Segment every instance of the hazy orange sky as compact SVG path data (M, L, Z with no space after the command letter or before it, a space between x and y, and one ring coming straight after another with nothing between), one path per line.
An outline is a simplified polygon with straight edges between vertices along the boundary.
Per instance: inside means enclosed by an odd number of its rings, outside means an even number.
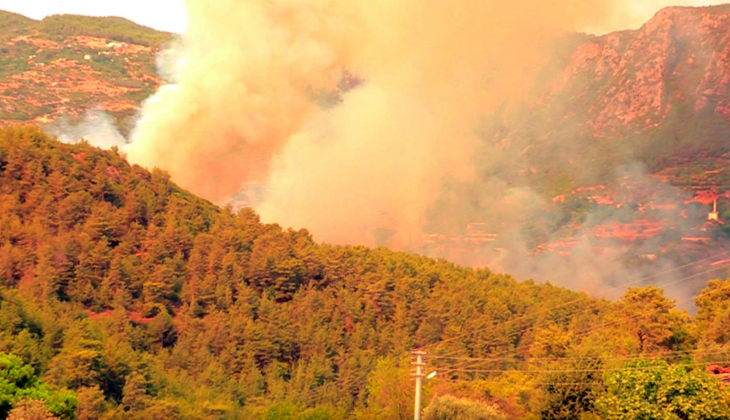
M0 10L13 11L36 19L40 19L48 15L59 14L78 14L98 16L121 16L150 27L160 30L182 33L186 27L185 0L130 0L118 2L91 0L0 0ZM665 6L680 5L697 6L727 3L729 0L636 0L634 4L630 21L635 26L649 19L656 11ZM623 23L613 22L607 24L606 28L586 28L586 30L601 32L619 29L628 29L623 27Z

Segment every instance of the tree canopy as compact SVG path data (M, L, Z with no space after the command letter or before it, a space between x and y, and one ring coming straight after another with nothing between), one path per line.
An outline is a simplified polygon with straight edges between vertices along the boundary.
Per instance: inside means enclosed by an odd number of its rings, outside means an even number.
M52 395L69 395L66 406L77 418L190 418L300 418L323 419L409 417L413 409L408 353L416 347L427 351L429 368L440 372L426 387L433 411L482 409L482 403L508 418L557 418L571 409L594 415L612 398L623 398L611 371L627 374L626 362L638 358L666 360L669 364L696 358L694 365L681 367L692 378L726 346L721 326L726 313L720 296L729 283L714 281L698 300L699 314L694 319L656 288L634 288L615 303L547 284L519 282L508 275L460 267L445 261L385 249L317 244L308 232L263 224L251 209L220 208L177 187L164 172L130 165L118 150L105 152L85 144L62 144L34 128L10 128L0 131L0 348L44 383L49 394L30 396L44 402L53 415L68 415L55 411ZM703 375L698 381L712 390L715 379Z

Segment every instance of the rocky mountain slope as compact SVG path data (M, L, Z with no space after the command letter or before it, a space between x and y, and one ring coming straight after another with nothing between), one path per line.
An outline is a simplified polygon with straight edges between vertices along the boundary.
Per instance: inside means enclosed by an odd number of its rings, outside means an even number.
M552 58L539 77L528 105L514 112L498 116L488 124L484 135L485 141L496 144L513 164L497 168L485 167L484 172L504 179L511 185L528 185L555 201L584 196L582 189L606 189L608 196L587 200L594 206L627 204L642 207L652 204L645 200L633 202L617 195L625 176L617 173L617 168L628 167L646 173L656 180L679 187L678 195L689 195L673 200L675 206L689 199L710 207L716 197L724 213L730 185L730 68L730 4L710 7L674 7L663 9L639 29L598 36L575 34L563 38L555 46Z
M678 103L688 102L694 111L729 116L730 112L730 97L727 92L730 81L730 6L700 8L676 7L664 9L638 30L620 32L587 39L574 50L554 90L557 97L562 92L571 92L575 106L582 100L588 105L587 115L595 116L590 122L599 134L619 131L619 126L628 125L641 130L655 127L665 120Z
M616 32L601 36L574 34L565 37L556 45L552 60L545 70L537 89L537 104L544 105L553 110L572 109L579 122L588 124L592 129L589 133L598 136L625 133L627 128L645 130L659 126L680 103L688 102L692 111L730 116L730 98L728 88L730 81L730 5L707 7L672 7L663 9L639 29Z
M588 269L575 286L583 288L600 278L598 289L605 291L607 284L620 284L630 278L638 282L662 265L679 266L698 259L726 260L730 230L727 225L730 194L730 115L727 108L730 103L730 5L699 8L675 7L662 10L639 29L602 35L568 34L554 44L552 57L539 74L526 105L508 107L485 121L482 136L486 153L474 159L482 176L457 190L456 199L445 197L437 213L456 215L458 222L442 229L443 221L435 217L424 242L425 253L464 263L487 266L527 277L561 279L573 277L584 268L587 254L599 269ZM708 264L687 275L697 275L692 291L700 289L706 278L718 276L721 268ZM506 190L535 192L540 199L511 202ZM468 231L477 221L490 236L483 238ZM707 223L717 198L717 220ZM488 189L498 179L499 189ZM514 243L514 237L524 238L524 242ZM510 217L516 211L525 216ZM564 274L559 267L571 267Z
M586 155L593 160L580 163L565 161L573 156L560 156L561 163L576 167L586 172L586 167L611 168L624 161L639 159L655 172L669 169L668 179L674 182L679 171L670 171L678 165L693 172L717 171L710 186L716 186L726 180L726 176L716 176L726 171L728 146L725 140L730 133L730 4L710 7L674 7L663 9L638 30L625 31L599 36L576 35L564 40L556 49L553 61L545 70L542 83L537 86L531 114L517 120L522 123L529 119L531 124L512 124L513 129L503 138L538 138L536 153L570 138L569 146L580 144L590 151ZM705 158L717 159L710 164L701 162ZM533 153L531 164L539 164L534 157L541 154Z

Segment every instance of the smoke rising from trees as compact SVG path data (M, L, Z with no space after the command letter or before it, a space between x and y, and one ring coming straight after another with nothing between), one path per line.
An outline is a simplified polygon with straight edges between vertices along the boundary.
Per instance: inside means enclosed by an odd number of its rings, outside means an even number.
M241 191L266 221L310 229L317 239L336 243L375 244L374 230L393 231L392 246L408 248L422 233L426 225L468 219L462 210L455 215L446 208L440 213L436 204L454 190L443 187L446 180L454 185L470 185L479 178L473 213L500 219L503 226L523 223L530 216L521 210L543 199L528 188L510 186L494 169L511 165L514 155L479 139L485 118L517 106L529 93L539 70L548 62L551 42L566 32L598 28L635 26L641 17L636 2L564 0L545 2L531 0L454 2L444 0L412 1L265 0L204 2L188 1L188 31L175 47L175 72L167 78L175 83L164 87L147 102L127 152L132 162L169 171L176 183L221 204ZM355 86L344 82L352 74L361 82ZM657 1L641 4L658 9Z

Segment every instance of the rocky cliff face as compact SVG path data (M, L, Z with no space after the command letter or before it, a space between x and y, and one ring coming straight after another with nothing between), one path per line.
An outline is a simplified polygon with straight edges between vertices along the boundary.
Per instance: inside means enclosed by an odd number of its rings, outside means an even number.
M550 196L566 193L573 187L588 186L609 182L618 166L637 164L675 185L701 192L724 193L730 180L730 88L730 5L699 8L675 7L663 9L639 29L612 33L601 36L573 34L556 42L551 60L537 79L529 105L493 118L484 133L484 141L494 143L510 164L500 168L499 176L513 184L525 183ZM483 173L493 173L493 168L483 168Z
M605 135L627 126L635 130L643 130L661 125L676 106L691 105L695 112L724 115L730 118L730 11L730 5L697 8L677 7L663 9L638 30L613 33L604 36L589 38L575 48L565 66L552 85L550 100L560 96L570 107L584 107L586 121L597 134Z

